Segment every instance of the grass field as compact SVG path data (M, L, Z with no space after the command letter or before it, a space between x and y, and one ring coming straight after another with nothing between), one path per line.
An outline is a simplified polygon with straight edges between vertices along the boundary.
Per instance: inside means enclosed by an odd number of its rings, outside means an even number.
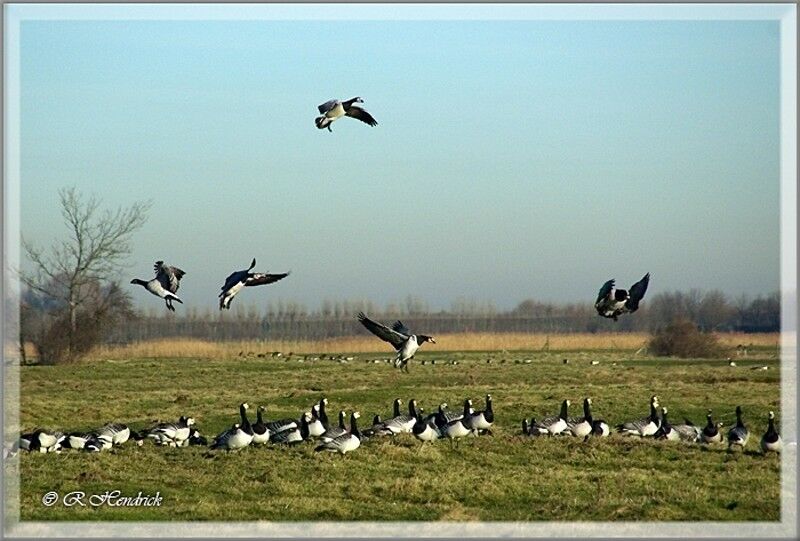
M415 359L407 376L374 359L387 359L387 352L358 354L348 363L266 357L109 359L65 366L21 368L21 428L40 426L69 430L89 429L111 420L125 422L137 429L184 414L195 416L202 432L211 437L236 420L240 401L268 406L267 419L295 416L326 395L330 412L359 410L366 426L375 412L389 417L393 398L416 399L428 411L444 400L456 409L469 396L480 410L487 391L494 396L496 435L465 439L456 450L444 440L423 448L411 435L367 442L347 457L314 453L312 443L292 448L269 446L234 453L212 452L198 446L180 449L129 445L99 454L66 451L61 454L20 454L21 520L357 520L532 521L555 520L776 521L780 519L780 460L755 453L770 408L780 417L779 361L776 347L753 348L734 368L719 360L662 360L635 356L629 351L590 351L441 352L429 347ZM571 438L527 438L520 435L521 418L556 414L562 398L572 399L572 415L580 415L582 397L592 396L595 416L612 424L646 415L650 394L657 394L676 423L686 416L700 423L709 407L730 426L736 404L742 404L752 434L748 451L729 456L723 448L611 437L584 442ZM162 507L45 507L40 501L46 491L101 493L114 488L128 494L161 492ZM749 370L754 365L768 365L767 371Z

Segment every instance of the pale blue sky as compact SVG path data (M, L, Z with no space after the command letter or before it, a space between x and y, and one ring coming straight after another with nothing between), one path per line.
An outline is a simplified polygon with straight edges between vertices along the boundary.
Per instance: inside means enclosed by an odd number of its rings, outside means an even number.
M147 224L136 237L126 279L150 277L153 260L163 259L188 271L180 291L188 306L211 307L226 275L257 257L259 270L294 272L279 284L244 292L235 305L297 299L313 309L325 298L369 298L381 304L415 294L440 309L460 296L492 301L504 309L524 299L592 301L601 283L612 276L625 286L651 271L651 294L671 289L718 288L732 295L768 293L779 288L779 24L773 21L23 21L20 34L21 118L21 228L26 237L44 244L62 232L56 189L72 184L116 207L144 197L156 200ZM359 95L380 124L374 129L348 118L334 123L332 134L313 127L319 102ZM159 302L138 288L132 293L143 307Z

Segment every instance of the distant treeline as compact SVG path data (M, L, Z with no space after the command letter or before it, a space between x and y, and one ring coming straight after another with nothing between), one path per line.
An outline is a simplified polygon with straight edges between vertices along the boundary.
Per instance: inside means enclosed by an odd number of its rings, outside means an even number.
M190 308L177 315L151 308L146 314L139 313L109 331L105 342L122 343L173 337L188 337L216 340L284 339L313 340L367 333L358 323L355 316L360 310L388 324L400 318L410 329L429 334L467 332L597 333L654 331L679 318L687 318L704 331L780 332L780 293L751 298L744 295L732 300L719 291L704 292L693 289L688 292L661 293L646 299L639 311L632 315L621 316L617 322L599 317L591 304L557 304L525 299L512 310L499 311L490 303L461 299L453 303L449 310L431 311L423 301L409 296L404 303L392 303L382 308L369 301L324 301L318 310L310 310L297 302L271 302L260 311L255 305L237 304L229 311L198 310Z

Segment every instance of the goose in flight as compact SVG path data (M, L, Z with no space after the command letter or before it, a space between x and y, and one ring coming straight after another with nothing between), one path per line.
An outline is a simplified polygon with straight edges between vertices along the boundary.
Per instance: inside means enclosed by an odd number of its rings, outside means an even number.
M394 363L394 367L404 369L408 373L408 361L412 359L420 346L426 342L436 343L433 337L422 334L413 334L399 321L395 322L391 328L370 319L361 311L358 315L359 320L368 330L381 339L391 344L397 351Z
M273 283L285 278L290 272L278 274L258 273L249 272L256 266L256 260L254 257L248 269L234 272L227 277L219 295L220 301L220 310L225 309L230 309L230 305L235 295L245 286L255 286Z
M183 301L176 295L181 278L185 275L184 271L176 267L165 265L163 261L156 261L154 267L155 277L149 281L145 281L137 278L131 280L131 284L141 285L152 294L164 299L168 310L175 311L172 301L176 301L183 304Z
M629 290L619 289L615 289L615 279L608 280L601 288L595 303L595 307L599 315L606 318L610 318L617 322L618 315L635 312L639 308L639 303L645 295L649 282L650 275L648 272L641 280L631 286Z
M318 129L322 129L326 128L331 131L330 125L336 120L344 116L355 118L371 126L376 126L377 122L367 111L356 103L363 103L362 97L354 97L354 98L342 101L336 99L330 100L318 106L318 109L321 116L315 118L315 122Z

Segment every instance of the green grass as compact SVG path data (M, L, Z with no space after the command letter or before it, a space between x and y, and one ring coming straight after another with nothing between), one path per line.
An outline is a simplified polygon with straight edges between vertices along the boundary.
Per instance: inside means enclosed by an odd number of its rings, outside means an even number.
M757 360L737 360L738 368L729 367L725 361L632 359L630 353L457 353L427 352L419 355L407 376L386 365L364 362L388 354L359 354L350 364L273 359L143 359L21 369L21 420L23 429L42 426L67 430L89 429L111 420L125 422L136 429L184 414L195 416L204 435L213 436L236 420L240 401L268 406L267 418L294 417L324 395L333 419L340 408L362 412L362 426L370 424L373 413L389 416L393 398L416 399L429 412L444 400L456 409L469 396L480 410L487 391L493 395L497 422L494 437L467 438L454 450L445 440L423 447L410 435L366 442L349 456L314 453L312 443L292 448L269 446L228 453L197 447L177 449L129 444L105 453L20 454L21 520L357 520L538 521L551 520L780 521L780 459L755 454L770 408L779 416L779 366L775 349L764 349ZM742 404L751 436L748 452L728 455L724 448L630 439L616 435L584 443L573 438L526 438L519 435L521 418L556 414L562 398L571 398L573 415L580 415L582 397L592 396L594 415L612 424L646 415L650 394L657 394L676 423L686 416L701 423L708 407L729 424L736 404ZM161 492L162 507L44 507L40 500L46 491L101 493L115 488L127 495ZM768 371L751 371L749 365L769 365ZM418 362L437 358L436 366ZM457 358L459 365L442 364Z

